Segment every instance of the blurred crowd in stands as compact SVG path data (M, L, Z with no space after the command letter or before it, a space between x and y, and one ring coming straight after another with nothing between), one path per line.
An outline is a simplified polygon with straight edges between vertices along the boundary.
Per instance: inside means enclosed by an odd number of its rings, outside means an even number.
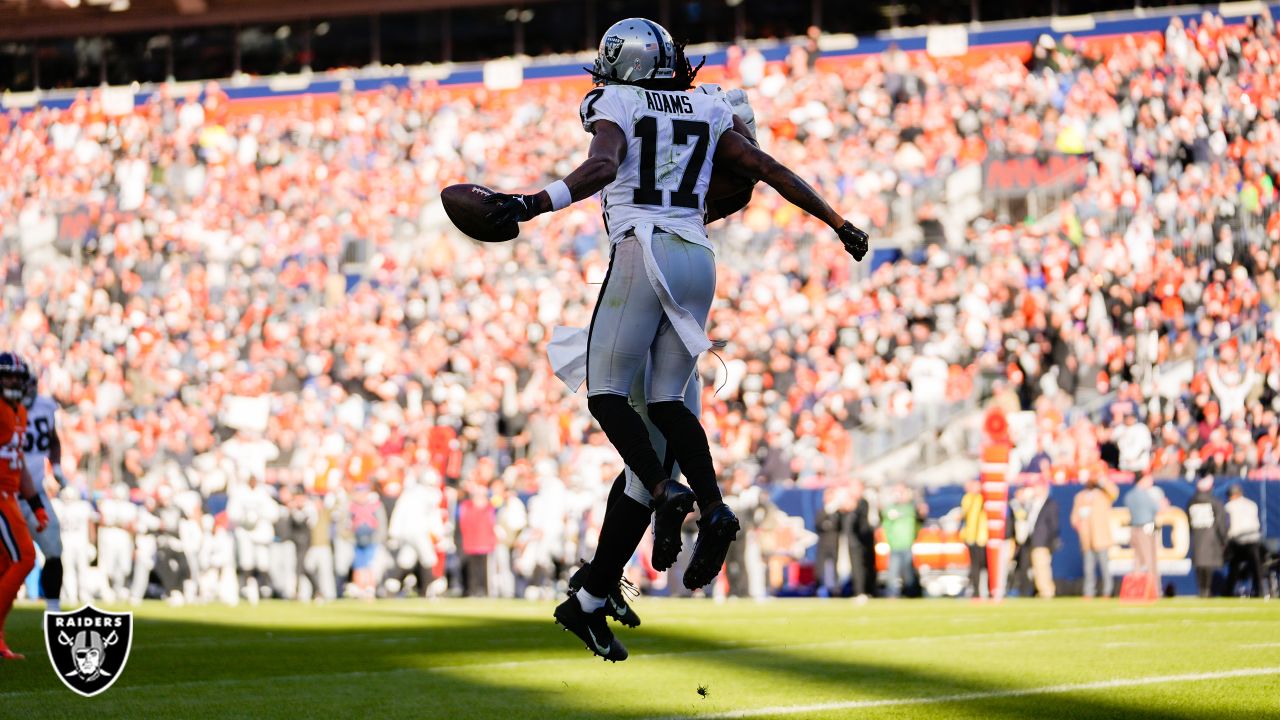
M588 145L576 114L586 83L533 83L513 92L416 86L238 111L214 82L188 96L165 89L133 112L114 115L95 91L65 110L39 109L0 117L0 268L5 339L39 368L42 391L57 399L69 487L61 496L69 547L82 542L89 591L118 597L203 580L204 596L296 592L296 584L267 578L308 576L316 593L372 596L406 587L503 595L545 592L578 557L589 557L606 490L620 462L582 405L550 372L544 350L554 325L586 326L608 259L596 201L533 221L515 243L481 247L452 232L437 200L440 187L467 179L507 190L533 190L571 170ZM761 187L745 212L713 226L722 250L709 334L729 345L704 361L704 420L732 501L764 509L771 487L847 485L870 458L855 453L857 434L959 403L1033 414L1035 432L1018 444L1025 468L1056 484L1114 472L1170 478L1270 475L1280 466L1279 217L1274 179L1280 172L1280 40L1269 18L1231 27L1211 16L1102 45L1046 38L1025 58L1010 50L973 59L937 59L895 50L868 59L822 62L803 44L784 63L766 64L758 51L732 52L723 82L747 88L765 148L812 180L845 215L880 239L897 232L902 203L955 171L1009 155L1090 154L1085 183L1042 219L983 216L947 237L869 271L853 266L825 228Z

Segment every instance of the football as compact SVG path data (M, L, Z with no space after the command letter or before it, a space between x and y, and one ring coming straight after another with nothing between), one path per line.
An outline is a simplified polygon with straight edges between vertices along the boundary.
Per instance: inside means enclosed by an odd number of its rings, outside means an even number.
M494 243L512 240L519 235L519 224L513 221L502 225L496 225L486 219L486 215L493 209L483 201L493 194L492 190L481 185L468 183L462 183L445 187L441 192L441 199L448 217L458 229L468 236L478 241Z

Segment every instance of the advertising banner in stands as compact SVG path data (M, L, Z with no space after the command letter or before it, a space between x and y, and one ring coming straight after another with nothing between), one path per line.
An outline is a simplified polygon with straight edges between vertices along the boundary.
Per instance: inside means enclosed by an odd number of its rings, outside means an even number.
M96 230L91 210L87 206L81 205L58 215L57 242L59 248L69 252L70 247L83 244Z
M1022 156L988 160L984 166L984 185L987 192L999 197L1024 195L1032 191L1047 191L1073 188L1083 185L1090 160L1090 155L1053 154L1045 156Z

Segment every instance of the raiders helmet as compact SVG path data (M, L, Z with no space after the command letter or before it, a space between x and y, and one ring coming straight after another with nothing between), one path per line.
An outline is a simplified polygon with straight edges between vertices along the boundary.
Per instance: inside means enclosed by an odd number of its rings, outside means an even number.
M592 74L598 82L636 83L651 80L671 79L676 75L677 48L669 32L657 23L643 18L630 18L615 23L603 35Z

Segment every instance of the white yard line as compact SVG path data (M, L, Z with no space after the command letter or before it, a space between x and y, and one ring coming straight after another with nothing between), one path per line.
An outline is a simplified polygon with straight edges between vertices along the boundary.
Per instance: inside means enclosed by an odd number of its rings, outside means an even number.
M957 641L977 641L1004 638L1030 637L1068 633L1084 633L1164 627L1166 623L1153 622L1090 626L1079 626L961 634L851 639L792 644L748 645L713 649L633 654L628 662L670 658L761 652L778 652L882 644L934 643ZM538 666L562 663L580 663L588 658L580 653L572 656L486 663L478 663L425 667L406 667L381 670L336 672L243 678L227 678L113 687L113 693L162 689L248 685L256 683L266 684L336 680L407 674L442 673ZM0 699L65 693L62 689L0 692ZM1232 625L1255 624L1263 621L1240 620L1201 623L1205 625ZM133 652L146 652L147 644L134 644ZM560 641L558 633L549 641L553 644ZM164 643L167 646L181 643Z
M260 634L229 639L210 637L196 637L185 639L172 639L149 643L138 647L151 648L237 646L241 645L340 642L363 640L385 644L404 644L428 641L431 633L449 630L449 625L414 627L415 635L388 638L385 631L397 628L356 632L335 631L328 635L299 635L293 630L273 637L271 630L263 629ZM1047 633L1167 626L1168 621L1140 623L1125 623L1096 626L1077 625L1065 619L1059 627L997 632L838 640L780 646L801 649L867 643L936 641L951 639L983 639L1037 635ZM738 652L750 648L765 649L779 647L778 645L753 645L698 651L680 651L647 655L643 657L730 652ZM1197 626L1227 624L1231 625L1271 623L1267 620L1242 620L1196 621ZM522 628L514 631L515 635L535 638L542 632L536 628ZM662 625L683 624L663 620ZM856 633L858 628L852 625L845 628ZM857 627L869 623L857 622ZM722 620L716 619L715 624L722 624Z
M947 703L1100 690L1166 683L1189 682L1273 675L1280 674L1280 667L1251 668L1214 672L1141 677L1016 689L983 691L924 697L845 701L802 705L779 706L748 709L711 714L680 716L675 718L696 718L702 720L758 717L897 706L925 705Z

